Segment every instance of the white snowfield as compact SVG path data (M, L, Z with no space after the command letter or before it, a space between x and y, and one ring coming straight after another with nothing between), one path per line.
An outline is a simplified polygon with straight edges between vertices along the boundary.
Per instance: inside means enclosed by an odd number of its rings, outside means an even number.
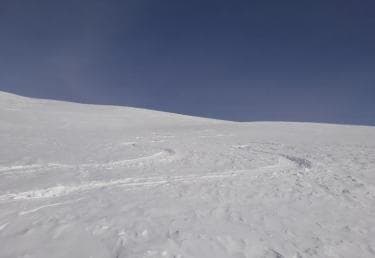
M375 257L375 127L275 122L240 123L220 121L125 107L86 105L26 98L6 93L0 93L0 257L38 257L67 257L71 258L98 257L216 257L296 257Z

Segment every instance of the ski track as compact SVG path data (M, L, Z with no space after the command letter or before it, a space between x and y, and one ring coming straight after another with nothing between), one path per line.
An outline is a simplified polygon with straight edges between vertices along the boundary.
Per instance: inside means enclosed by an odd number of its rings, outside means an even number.
M85 199L83 198L79 198L79 199L72 201L61 202L49 204L47 205L43 205L33 209L27 210L22 211L17 214L20 216L22 216L33 213L46 208L58 206L62 206L63 205L75 203L79 201Z
M26 165L8 166L9 167L4 166L0 167L0 175L6 175L20 173L36 172L44 170L53 169L86 169L95 168L108 169L112 169L120 167L132 166L134 165L141 166L148 162L157 161L161 162L166 161L171 161L175 155L175 151L170 149L164 149L161 151L148 156L143 156L138 158L107 162L108 163L87 163L74 165L68 164L55 163L39 164Z
M167 184L183 182L188 182L208 180L213 180L244 175L255 176L260 173L255 173L249 174L249 172L260 172L268 170L287 168L294 164L287 159L279 158L278 164L253 169L229 171L220 173L213 173L202 175L169 176L159 177L149 177L129 178L107 181L93 181L87 182L77 185L60 185L52 187L16 193L9 193L0 196L0 201L21 200L39 199L48 198L54 198L64 196L78 192L83 192L95 189L113 186L130 187L140 187L155 186L163 184Z
M22 170L37 169L42 168L42 165L38 165L35 164L31 165L23 165L11 166L5 167L7 166L1 166L0 169L0 173L3 172L9 172L18 170Z
M105 163L96 163L82 164L78 166L81 168L103 168L108 169L112 168L125 166L135 164L140 164L143 162L156 160L159 161L168 161L175 153L176 152L170 149L165 149L161 151L149 156L145 156L137 158L125 160L116 161Z
M9 222L8 222L6 223L5 223L1 225L0 226L0 231L1 231L6 228L9 224Z

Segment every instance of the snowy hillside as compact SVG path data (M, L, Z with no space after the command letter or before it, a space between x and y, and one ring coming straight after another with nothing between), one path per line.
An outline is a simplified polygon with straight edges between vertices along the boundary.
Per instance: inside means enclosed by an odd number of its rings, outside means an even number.
M0 93L0 257L171 257L375 257L375 127L369 127L283 122L234 123L124 107L86 105L26 98L6 93Z

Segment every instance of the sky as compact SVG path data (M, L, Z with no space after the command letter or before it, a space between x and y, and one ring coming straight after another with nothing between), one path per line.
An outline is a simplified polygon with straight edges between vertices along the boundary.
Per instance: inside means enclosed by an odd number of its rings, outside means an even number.
M27 96L96 104L108 104L147 108L191 115L239 121L293 121L375 125L375 1L371 0L257 1L183 0L0 0L0 90Z

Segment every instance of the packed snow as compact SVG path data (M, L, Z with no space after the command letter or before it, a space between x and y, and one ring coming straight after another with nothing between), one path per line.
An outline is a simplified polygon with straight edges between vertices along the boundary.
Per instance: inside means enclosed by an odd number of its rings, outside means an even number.
M96 257L240 257L375 257L375 127L298 123L272 122L239 123L199 118L127 107L99 106L27 98L0 92L0 257L67 257L71 258Z

